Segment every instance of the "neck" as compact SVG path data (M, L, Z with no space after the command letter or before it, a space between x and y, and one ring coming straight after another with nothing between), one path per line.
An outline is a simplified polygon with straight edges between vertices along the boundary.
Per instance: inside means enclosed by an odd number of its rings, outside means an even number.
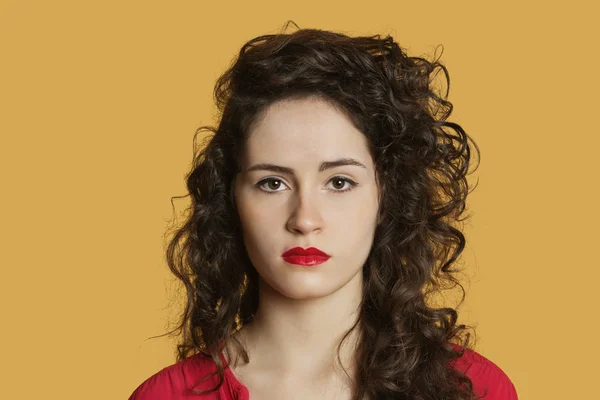
M261 279L259 286L259 307L251 324L243 328L245 344L250 354L252 369L278 371L283 375L308 377L329 376L340 367L337 357L337 347L348 330L353 326L357 319L362 295L362 275L360 271L340 289L324 297L304 299L291 299L274 290ZM359 330L358 326L344 341L340 349L341 366L349 373L352 368Z

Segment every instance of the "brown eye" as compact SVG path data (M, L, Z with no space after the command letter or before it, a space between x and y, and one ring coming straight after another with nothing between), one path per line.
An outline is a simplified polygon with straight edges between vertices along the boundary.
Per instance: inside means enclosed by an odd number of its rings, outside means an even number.
M335 178L331 181L334 183L334 187L337 189L341 189L344 187L346 180L344 179L339 178Z
M331 178L329 182L332 185L334 193L339 194L347 192L353 189L357 184L357 183L350 179L342 176L336 176ZM346 182L348 185L346 186Z
M266 178L257 183L256 187L257 185L262 190L267 193L275 193L283 190L279 190L282 186L282 181L278 179L274 178Z
M267 182L267 184L270 189L274 189L274 190L278 189L281 183L280 181L276 180L271 180Z

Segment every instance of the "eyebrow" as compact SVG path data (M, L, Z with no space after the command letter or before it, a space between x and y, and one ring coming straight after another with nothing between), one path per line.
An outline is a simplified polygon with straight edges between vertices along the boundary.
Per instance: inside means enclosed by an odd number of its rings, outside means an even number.
M356 166L361 167L367 169L365 165L358 161L352 158L341 158L336 160L330 161L322 161L319 167L319 172L323 172L323 171L341 166ZM261 163L253 166L247 169L246 172L256 171L257 170L264 170L271 171L279 173L288 174L294 174L294 169L287 167L266 163Z

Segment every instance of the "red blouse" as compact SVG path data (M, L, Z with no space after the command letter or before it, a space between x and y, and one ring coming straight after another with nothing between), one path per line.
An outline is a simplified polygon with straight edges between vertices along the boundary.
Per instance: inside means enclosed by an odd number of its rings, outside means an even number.
M129 398L129 400L180 400L191 399L214 400L249 400L250 396L247 388L238 381L230 368L224 368L224 381L221 387L217 391L200 396L193 393L192 389L200 391L214 388L218 382L218 375L216 374L206 381L194 386L199 380L216 371L216 366L210 357L198 353L163 369L155 374L139 385ZM462 357L454 361L453 366L468 376L472 381L475 393L480 396L487 390L486 400L518 400L516 390L509 378L499 367L492 362L473 350L467 348ZM222 364L226 365L225 359L221 352Z

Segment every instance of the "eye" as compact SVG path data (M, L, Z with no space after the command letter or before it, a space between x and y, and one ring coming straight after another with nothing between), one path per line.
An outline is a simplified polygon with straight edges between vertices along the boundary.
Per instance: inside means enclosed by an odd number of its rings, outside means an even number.
M334 190L334 191L339 193L342 192L346 192L351 190L358 184L348 178L347 178L339 176L336 176L332 178L328 181L333 183L334 189L337 185L342 186L338 189ZM348 183L348 186L345 186L346 183ZM343 188L346 187L345 189L341 190L341 188Z
M357 183L350 179L345 177L340 176L336 176L331 178L329 182L333 184L333 192L340 193L349 191L353 189L357 184ZM282 180L275 178L266 178L255 184L262 190L267 193L272 194L282 190L276 190L283 185ZM265 185L271 189L275 190L268 190L262 189ZM347 182L348 186L345 186ZM345 187L345 189L340 189Z

